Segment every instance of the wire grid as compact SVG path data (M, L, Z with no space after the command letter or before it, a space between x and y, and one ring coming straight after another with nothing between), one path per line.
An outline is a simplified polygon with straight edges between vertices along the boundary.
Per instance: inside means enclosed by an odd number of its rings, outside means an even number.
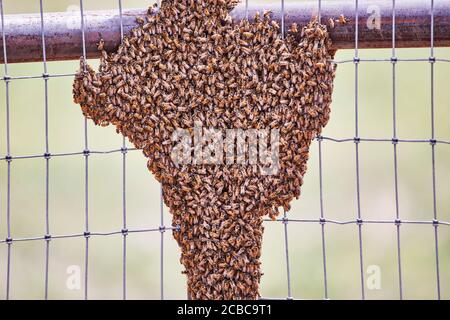
M318 223L321 227L322 256L323 264L323 299L329 299L327 275L326 232L326 224L343 225L354 224L357 228L359 247L360 280L361 284L361 299L365 299L363 243L362 238L364 224L390 224L396 226L396 236L399 299L403 299L403 290L400 235L402 224L431 225L434 229L436 280L437 299L441 299L438 236L438 226L450 227L450 222L438 219L436 200L436 183L435 150L436 145L450 145L450 141L436 139L435 134L434 99L434 66L436 62L450 62L450 59L434 58L434 0L430 0L431 37L430 42L430 54L428 58L401 59L396 57L396 1L392 0L392 55L390 59L363 59L359 57L358 40L359 0L352 0L355 5L355 41L354 58L350 60L333 61L336 65L350 63L354 64L355 79L354 88L355 132L354 137L341 139L321 135L316 138L318 145L319 189L320 213L319 219L289 219L286 212L277 220L264 219L264 222L281 222L284 226L285 259L287 280L287 296L281 299L292 299L288 238L288 223ZM108 236L121 234L123 238L122 259L122 298L127 299L127 238L128 234L160 232L160 298L164 300L164 234L166 230L178 231L178 226L165 226L164 215L163 192L161 187L160 200L160 226L152 228L127 229L126 182L126 159L127 153L138 149L127 147L125 137L120 148L105 151L89 149L87 119L84 120L84 150L80 151L60 153L51 153L49 146L48 121L48 82L50 78L73 77L75 73L57 74L49 74L47 70L43 0L39 0L40 8L43 61L43 75L29 75L12 77L8 75L7 49L4 22L3 0L0 0L0 7L4 62L4 76L0 79L5 82L6 98L6 155L0 159L7 163L7 186L6 209L7 238L0 241L7 246L6 277L6 299L10 299L11 252L13 242L45 241L45 287L44 298L48 300L49 267L51 239L85 238L84 299L88 299L89 241L90 237ZM50 160L54 157L68 157L82 155L85 160L85 212L85 228L83 232L71 234L53 235L50 229L49 198L49 182ZM11 232L11 212L10 208L11 192L11 164L14 160L43 158L45 162L45 234L41 236L18 238L13 238ZM36 79L43 78L45 94L45 154L22 155L16 156L10 153L10 111L9 84L13 80ZM390 142L393 146L394 186L395 194L395 216L390 220L364 220L361 211L360 188L359 145L363 142ZM430 62L430 83L431 99L430 103L431 123L430 139L401 139L397 138L396 95L396 63L401 62ZM432 220L402 220L399 213L397 147L399 143L429 143L431 147L433 210ZM358 67L361 62L390 62L392 66L392 117L393 123L392 138L364 138L359 135L358 100ZM122 153L122 229L109 232L92 232L89 227L89 156ZM324 141L339 143L354 143L355 149L356 191L357 215L353 220L339 221L326 218L323 202L323 178L322 145ZM82 55L86 60L85 29L83 0L80 0L81 30L83 45ZM281 21L282 38L285 38L285 0L280 0L282 16ZM124 35L122 16L122 1L118 0L121 39ZM317 0L317 18L321 21L322 0ZM249 0L245 0L245 16L248 20L248 4ZM158 7L161 1L157 1Z

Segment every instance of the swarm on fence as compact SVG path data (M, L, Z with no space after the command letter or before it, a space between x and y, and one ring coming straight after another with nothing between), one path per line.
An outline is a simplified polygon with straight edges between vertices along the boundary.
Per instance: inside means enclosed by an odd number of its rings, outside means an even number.
M180 226L173 234L181 249L181 261L185 268L188 284L188 295L193 299L255 299L259 297L259 284L261 276L260 259L263 231L262 218L267 215L275 219L280 208L289 210L291 200L299 197L311 142L328 122L335 69L331 61L334 53L330 49L331 43L325 26L313 21L299 31L294 24L285 40L281 38L280 26L270 18L270 13L258 14L250 21L244 21L234 24L229 14L236 4L236 0L166 0L156 14L150 7L146 19L124 39L117 52L110 54L104 52L98 74L83 61L74 83L74 101L80 104L84 115L103 127L112 124L148 157L148 168L162 185L164 201L173 216L173 226ZM274 174L264 174L265 166L254 162L240 163L233 152L230 160L220 164L194 163L175 163L170 155L179 142L172 139L176 130L183 129L194 136L199 124L204 134L211 128L222 130L233 129L264 129L279 130L279 142L271 142L271 148L279 148L279 166ZM294 39L301 32L300 42ZM233 149L225 147L225 154ZM249 157L249 149L243 156Z

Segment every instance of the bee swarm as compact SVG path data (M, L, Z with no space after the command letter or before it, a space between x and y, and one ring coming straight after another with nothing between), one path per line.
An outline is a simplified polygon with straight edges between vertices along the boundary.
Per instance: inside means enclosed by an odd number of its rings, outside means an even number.
M260 261L264 216L277 217L279 208L289 210L291 200L299 197L311 142L328 122L335 69L332 60L334 55L326 27L315 21L300 29L294 24L283 40L281 36L280 26L270 18L270 13L258 14L250 21L233 22L229 14L238 0L165 0L157 13L150 7L147 17L125 38L116 53L107 54L104 50L98 74L82 60L73 87L74 101L80 105L84 115L103 127L112 124L148 157L148 168L162 185L164 201L173 216L173 225L180 228L173 234L181 249L181 262L184 266L188 284L188 296L193 299L258 299L261 274ZM176 165L171 161L172 135L179 128L192 131L196 123L201 123L203 127L224 129L279 129L279 172L275 175L262 175L260 166L253 164L194 165L190 164ZM295 40L299 32L301 41Z

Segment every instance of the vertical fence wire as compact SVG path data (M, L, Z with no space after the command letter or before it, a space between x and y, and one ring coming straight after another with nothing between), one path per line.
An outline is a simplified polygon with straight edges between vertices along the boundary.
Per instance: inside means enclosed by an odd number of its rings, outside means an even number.
M287 217L287 213L284 209L283 212L283 218L284 234L285 254L286 265L287 283L287 299L292 299L291 282L290 266L289 253L288 232L288 223L289 221Z
M292 299L291 283L290 266L289 256L288 233L288 223L287 214L285 210L283 210L283 219L284 231L285 253L286 264L287 282L287 299ZM281 36L283 40L285 37L285 1L281 0Z
M432 185L433 207L433 224L434 228L435 248L436 275L437 297L439 301L441 298L440 274L439 261L438 228L437 204L436 195L436 180L435 149L436 145L435 130L435 115L434 92L434 66L435 62L434 51L434 0L431 0L431 27L430 52L430 56L429 60L430 64L430 84L431 98L430 102L431 108L431 135L432 167Z
M123 139L122 154L122 194L123 216L123 224L122 228L123 242L123 253L122 260L123 270L122 274L123 284L123 300L127 300L127 237L128 233L127 224L126 198L126 155L127 151L125 138Z
M355 55L354 59L355 75L355 97L354 95L355 103L355 136L354 140L355 144L355 152L356 174L357 219L358 234L359 246L360 268L361 294L362 301L365 299L364 276L363 251L362 228L361 204L360 193L360 177L359 154L359 145L360 141L359 132L359 119L358 90L358 78L359 72L358 68L360 59L359 58L358 44L359 28L359 5L358 0L355 0Z
M281 0L281 36L283 40L285 37L285 1L283 0Z
M317 17L318 24L319 23L321 23L321 17L322 5L322 1L320 0L318 0L317 7L318 12Z
M45 151L44 155L46 168L45 169L45 241L45 266L44 289L44 297L46 301L48 297L49 269L50 239L51 240L50 232L49 209L49 180L50 162L49 139L49 131L48 108L48 81L49 79L48 74L46 52L45 36L43 0L39 0L40 7L41 33L42 45L43 67L44 95L44 110L45 132Z
M248 22L249 18L249 11L248 13L249 5L249 0L245 0L245 18Z
M328 282L327 275L326 252L325 229L325 218L324 214L323 195L323 176L322 153L322 142L323 140L321 136L317 138L318 142L319 172L319 188L320 210L320 220L321 230L322 250L323 272L324 295L324 299L329 300L328 293Z
M122 274L123 290L123 300L126 300L127 296L127 237L128 233L127 224L126 196L126 158L127 150L126 139L124 136L122 139L121 154L122 152L122 207L123 223L122 227L123 243L123 249L122 264L123 270ZM120 29L121 43L123 43L124 34L123 21L123 12L122 1L118 0L119 11L120 25Z
M165 237L164 236L166 229L164 221L164 195L162 185L160 187L160 224L159 228L160 236L160 299L164 301L164 241ZM157 1L157 7L159 11L161 5L160 0ZM188 298L189 300L189 295Z
M318 146L319 170L319 189L320 211L320 221L321 231L322 251L323 273L324 298L324 300L329 300L328 293L327 265L326 262L326 252L325 229L325 218L324 214L323 193L323 175L322 152L322 140L323 142L322 136L317 136ZM318 0L318 22L321 23L322 0Z
M159 226L160 234L160 296L161 300L164 300L164 236L165 232L164 217L164 208L163 193L163 189L161 185L160 190L160 228Z
M84 234L85 240L85 254L84 287L84 299L87 300L88 298L88 290L89 268L89 240L90 236L89 225L89 156L90 154L88 142L88 123L86 117L84 120L84 150L83 152L85 160L85 230ZM80 0L80 5L82 45L83 63L84 72L87 72L86 64L87 62L85 32L84 12L83 5L83 0Z
M0 6L2 25L2 34L4 62L4 71L5 91L6 99L5 103L6 107L6 144L7 178L7 197L6 201L7 206L6 208L7 240L6 283L6 299L9 300L10 296L10 289L11 267L11 249L12 244L11 227L11 216L10 212L11 202L11 165L12 157L11 159L10 140L10 107L9 90L10 78L8 74L7 49L6 48L6 37L4 27L4 11L3 0L0 0Z
M401 223L399 211L398 175L398 161L397 154L398 150L397 125L397 117L396 94L396 65L397 61L396 54L396 5L395 0L392 0L392 55L391 59L392 67L392 112L393 134L393 141L392 139L393 147L394 175L394 184L395 206L395 220L397 243L397 263L398 271L399 293L400 300L404 299L403 298L402 268L401 259L401 238L400 229Z

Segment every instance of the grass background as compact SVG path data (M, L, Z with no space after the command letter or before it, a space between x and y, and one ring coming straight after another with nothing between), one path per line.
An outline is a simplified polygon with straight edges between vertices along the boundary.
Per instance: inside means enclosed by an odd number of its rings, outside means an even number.
M13 160L11 168L11 225L13 238L42 236L45 232L45 159ZM50 226L52 234L81 233L84 229L84 156L51 158L50 165ZM390 142L365 142L360 144L360 172L361 212L363 219L395 219L393 148ZM397 68L397 101L398 137L406 139L429 139L431 134L430 64L426 62L399 62ZM400 217L405 220L433 220L431 157L431 146L426 143L400 143L398 150ZM15 155L44 154L44 81L40 79L11 81L10 86L11 154ZM110 155L92 155L89 159L89 198L90 230L95 231L121 230L122 225L122 161L119 153ZM337 143L325 141L323 147L324 214L327 219L353 220L357 217L354 143ZM359 64L359 124L361 137L391 138L392 134L392 68L389 62L367 63ZM319 223L292 223L288 226L292 295L297 298L320 299L324 296L321 234ZM429 225L402 225L401 233L404 297L410 299L436 299L436 274L433 227ZM357 228L354 224L342 226L327 224L325 228L329 297L333 299L360 299L359 249ZM49 99L50 151L54 153L80 151L84 148L83 126L84 120L78 106L72 102L71 87L73 78L49 79ZM128 299L159 299L160 233L129 234L127 244L127 283ZM156 227L160 224L159 186L147 170L145 157L138 151L127 155L127 216L129 229ZM372 265L379 266L381 273L381 290L365 290L368 299L397 299L399 295L395 225L365 224L363 228L363 252L365 269ZM122 294L122 236L91 237L89 263L89 297L99 299L120 299ZM11 299L41 299L44 291L45 241L14 242L11 253ZM84 238L55 240L50 243L49 298L82 299L84 290L69 290L66 285L68 266L78 265L83 273L84 259ZM262 261L263 275L260 294L267 297L287 297L287 290L283 224L270 222L266 224ZM333 99L331 120L322 134L338 138L352 138L354 134L354 64L341 64L338 68ZM294 201L289 218L316 219L320 216L318 161L318 144L314 141L300 201ZM450 64L437 62L435 68L436 139L450 140L449 110L450 94L448 87ZM165 235L164 274L165 298L185 299L186 286L179 259L179 249L168 231ZM437 211L440 220L450 221L450 146L436 145ZM439 229L439 244L442 298L450 299L450 228L442 225ZM101 128L89 123L89 149L94 150L120 149L122 140L112 127ZM0 238L6 238L6 162L0 161ZM39 12L39 0L3 0L5 14ZM9 64L9 76L36 75L43 73L43 63ZM0 82L0 155L6 155L5 84ZM85 10L118 9L118 0L84 0ZM75 0L46 0L43 7L46 12L63 11L79 2ZM6 290L6 244L0 246L0 298L4 298ZM49 73L74 73L78 67L77 62L49 62ZM429 49L397 49L398 58L429 57ZM360 50L361 58L390 58L391 50ZM150 1L136 0L123 0L124 8L145 7ZM354 53L351 49L337 52L336 60L351 59ZM450 58L450 48L440 48L435 50L435 57ZM171 217L165 208L165 222L169 225Z

